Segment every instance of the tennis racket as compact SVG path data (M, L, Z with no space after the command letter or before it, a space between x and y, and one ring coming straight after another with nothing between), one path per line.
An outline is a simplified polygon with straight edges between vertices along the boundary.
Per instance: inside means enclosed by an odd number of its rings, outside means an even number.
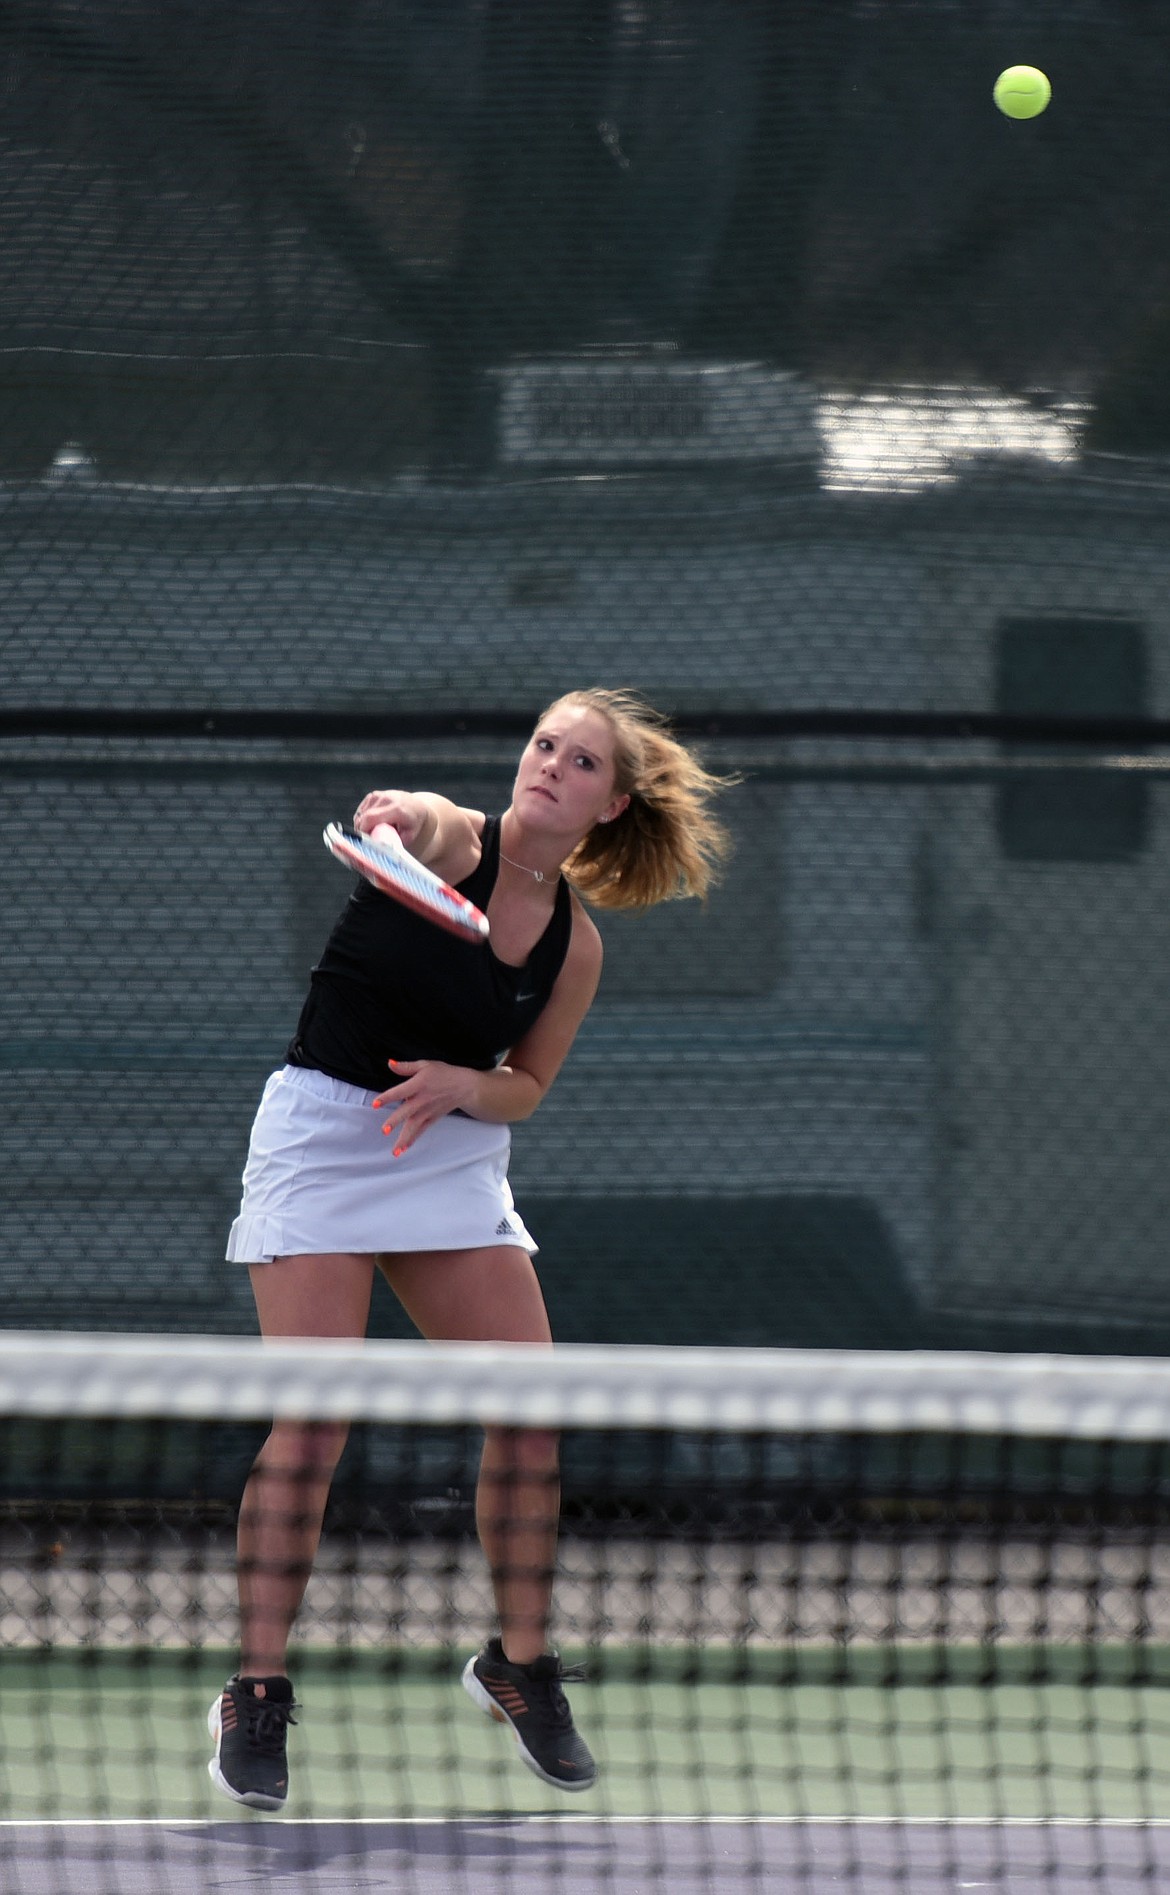
M483 943L490 933L488 919L474 904L408 853L390 825L379 825L376 837L351 832L332 822L323 831L323 841L331 854L382 892L441 927L464 938Z

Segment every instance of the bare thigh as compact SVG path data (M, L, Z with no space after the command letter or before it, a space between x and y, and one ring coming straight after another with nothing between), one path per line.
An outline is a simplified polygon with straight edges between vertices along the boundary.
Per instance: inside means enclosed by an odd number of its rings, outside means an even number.
M551 1345L551 1330L539 1281L529 1253L515 1246L496 1246L462 1250L382 1254L377 1260L393 1292L420 1333L430 1341L520 1342Z
M343 1339L364 1338L368 1324L375 1258L365 1253L296 1254L248 1266L262 1334L266 1337L285 1338L301 1337Z

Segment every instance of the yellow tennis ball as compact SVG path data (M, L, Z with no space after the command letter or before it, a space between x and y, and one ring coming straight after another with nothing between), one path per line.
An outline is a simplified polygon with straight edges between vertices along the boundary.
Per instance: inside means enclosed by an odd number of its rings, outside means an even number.
M1003 71L995 83L993 95L996 104L1005 115L1014 119L1030 119L1043 112L1051 100L1051 85L1046 75L1038 69L1027 65L1016 65Z

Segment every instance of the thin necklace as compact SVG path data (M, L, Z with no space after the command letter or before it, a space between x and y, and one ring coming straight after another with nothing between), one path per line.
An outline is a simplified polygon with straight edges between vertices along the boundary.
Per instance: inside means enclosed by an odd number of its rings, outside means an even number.
M501 850L499 852L501 860L529 875L538 883L544 883L546 879L544 872L529 868L514 861Z

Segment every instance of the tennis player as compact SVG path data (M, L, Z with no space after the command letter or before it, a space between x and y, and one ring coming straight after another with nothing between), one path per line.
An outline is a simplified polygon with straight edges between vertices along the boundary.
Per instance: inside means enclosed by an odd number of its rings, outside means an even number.
M264 1337L359 1338L365 1335L376 1266L424 1338L550 1345L550 1327L532 1256L536 1248L508 1188L509 1126L531 1115L546 1097L598 988L602 940L583 903L628 910L706 892L730 841L711 804L723 786L640 699L623 691L587 690L568 693L543 713L520 759L509 807L497 818L430 793L378 790L363 798L353 821L362 834L389 823L406 849L488 914L490 942L460 940L360 881L316 965L285 1066L268 1080L255 1122L228 1257L248 1264ZM212 1780L234 1801L271 1812L287 1799L286 1737L296 1703L286 1668L288 1638L312 1569L331 1480L347 1436L344 1424L276 1423L247 1480L239 1518L240 1667L211 1708ZM476 1497L477 1526L493 1583L499 1631L466 1666L462 1681L477 1705L512 1725L524 1762L545 1782L568 1792L588 1789L597 1773L561 1688L568 1675L547 1643L559 1508L557 1435L545 1430L487 1429Z

